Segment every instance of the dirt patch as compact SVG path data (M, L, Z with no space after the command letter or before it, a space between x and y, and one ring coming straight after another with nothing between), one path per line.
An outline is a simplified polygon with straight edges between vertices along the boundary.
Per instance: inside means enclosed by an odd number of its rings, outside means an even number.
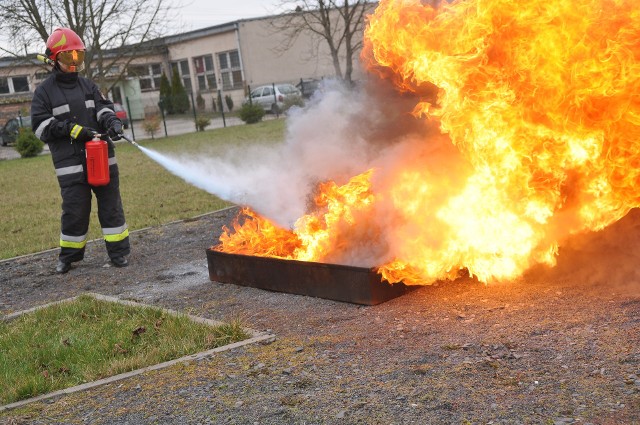
M368 307L209 282L205 250L216 242L222 226L234 218L235 208L194 219L132 234L131 266L124 269L109 268L103 243L90 243L85 260L62 277L54 274L56 251L0 262L0 311L7 313L90 291L149 303L219 320L241 317L249 328L274 331L279 339L272 344L233 350L207 360L158 371L2 414L0 423L184 424L189 423L279 424L286 423L350 423L383 424L431 423L516 424L562 423L640 424L640 280L636 270L640 253L640 215L634 212L604 232L575 239L562 250L558 267L551 270L539 267L514 282L486 285L469 278L428 286L378 306Z

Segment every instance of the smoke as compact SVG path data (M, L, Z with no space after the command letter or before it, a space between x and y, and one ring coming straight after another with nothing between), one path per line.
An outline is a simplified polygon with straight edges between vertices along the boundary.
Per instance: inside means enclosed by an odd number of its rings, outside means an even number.
M531 281L541 280L546 281L566 281L579 283L584 287L606 288L611 291L637 296L640 292L640 270L638 266L640 262L640 210L634 208L627 215L617 222L598 232L590 232L572 236L565 240L560 249L557 265L551 269L540 267L533 268L527 274L527 279Z
M332 180L340 184L374 166L378 166L389 153L386 148L408 140L406 135L414 132L424 134L429 125L407 114L415 100L404 98L381 81L370 82L358 89L348 88L336 81L326 80L320 89L304 109L298 108L290 110L287 120L287 131L285 141L277 145L264 145L259 143L229 148L212 156L201 153L168 155L142 147L142 151L172 173L199 188L230 202L249 206L260 214L284 227L291 227L296 220L307 212L309 197L319 182Z

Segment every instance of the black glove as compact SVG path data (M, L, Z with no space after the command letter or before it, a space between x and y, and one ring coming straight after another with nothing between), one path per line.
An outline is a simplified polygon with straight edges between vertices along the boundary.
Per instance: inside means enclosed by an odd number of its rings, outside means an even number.
M116 141L121 139L121 135L123 131L122 123L119 119L115 119L110 125L110 127L108 130L109 137L110 137L112 141Z
M74 123L70 123L70 127L69 136L76 141L81 143L85 143L93 138L96 133L96 131L90 128L81 126L81 125Z

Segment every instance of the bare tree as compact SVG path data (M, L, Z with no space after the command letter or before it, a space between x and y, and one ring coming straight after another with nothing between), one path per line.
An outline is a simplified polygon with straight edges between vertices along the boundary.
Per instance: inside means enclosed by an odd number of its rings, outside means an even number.
M365 14L373 11L374 4L366 0L283 0L280 5L283 9L289 8L295 12L286 14L281 18L274 21L274 28L285 35L285 40L281 48L285 50L291 47L302 33L314 35L316 39L326 43L330 53L336 76L352 83L353 63L362 47L362 38L365 22ZM341 56L344 57L344 68L341 60Z
M168 13L179 6L168 4L167 0L0 0L0 31L9 42L7 47L0 48L3 53L18 57L26 56L28 52L38 51L44 53L46 40L51 32L58 27L69 27L80 36L86 46L85 63L86 75L96 80L101 87L106 88L107 75L113 86L126 67L120 67L120 75L110 75L115 64L128 64L134 56L134 52L139 52L140 42L144 46L147 41L159 37L167 26Z

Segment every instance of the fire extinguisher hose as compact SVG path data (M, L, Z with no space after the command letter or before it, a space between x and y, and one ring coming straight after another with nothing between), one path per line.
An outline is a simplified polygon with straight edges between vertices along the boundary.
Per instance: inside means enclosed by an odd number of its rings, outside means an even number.
M123 134L119 134L119 136L125 140L138 148L140 148L140 146L133 140L129 138L125 135Z

